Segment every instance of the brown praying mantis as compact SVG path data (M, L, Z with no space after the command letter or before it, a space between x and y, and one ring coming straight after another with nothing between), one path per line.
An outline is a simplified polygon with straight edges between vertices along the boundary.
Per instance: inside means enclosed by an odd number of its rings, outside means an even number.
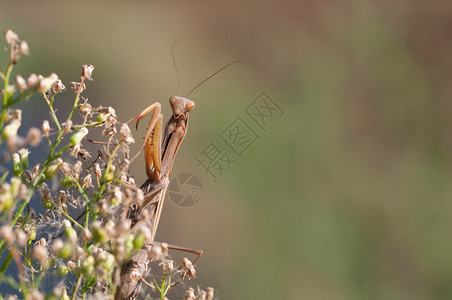
M143 117L152 112L152 116L144 138L144 143L142 147L144 151L147 179L141 188L144 193L144 197L141 203L135 203L134 208L129 211L129 216L134 226L141 222L145 223L151 231L150 243L140 250L121 268L121 282L115 294L115 299L136 299L141 289L141 283L145 281L149 260L148 247L152 247L162 211L165 196L169 183L169 179L176 154L187 132L189 112L194 109L195 103L188 98L180 96L180 86L179 75L177 74L179 85L179 96L172 96L169 100L172 111L172 115L166 125L163 136L162 128L163 116L161 112L161 104L156 102L147 107L136 117L129 121L136 120L136 128ZM184 251L198 255L193 264L202 256L204 251L164 244L170 249ZM187 96L207 80L237 61L233 61L209 76L190 91ZM143 214L148 218L139 218Z

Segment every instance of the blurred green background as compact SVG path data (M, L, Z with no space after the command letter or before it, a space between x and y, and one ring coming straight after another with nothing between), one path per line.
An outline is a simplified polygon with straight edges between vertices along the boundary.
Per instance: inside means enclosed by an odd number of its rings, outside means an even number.
M158 240L204 250L205 255L198 264L198 278L185 284L215 287L219 299L452 299L452 163L452 117L452 3L448 1L269 1L64 1L2 2L0 8L0 30L12 29L31 46L31 56L22 58L15 71L25 77L31 72L47 75L55 71L67 86L78 79L81 64L94 64L94 83L89 83L85 95L94 104L114 107L121 121L128 120L154 101L163 103L165 119L170 115L167 99L179 93L171 56L171 45L179 36L184 38L176 45L176 57L181 77L183 95L208 75L236 58L243 61L217 75L189 96L198 105L191 114L189 132L178 154L172 175L190 171L201 179L204 189L201 201L191 208L180 208L166 201L158 233ZM194 160L212 140L221 145L219 134L240 115L260 137L214 182ZM285 112L272 120L264 131L247 119L244 110L264 90ZM43 116L49 119L42 99L35 97L26 104L34 107L23 116L33 125L39 125ZM144 162L137 160L132 170L138 184L145 180ZM73 97L70 91L58 99L61 111ZM3 66L7 62L6 51L0 55ZM144 125L136 135L137 139L144 134Z

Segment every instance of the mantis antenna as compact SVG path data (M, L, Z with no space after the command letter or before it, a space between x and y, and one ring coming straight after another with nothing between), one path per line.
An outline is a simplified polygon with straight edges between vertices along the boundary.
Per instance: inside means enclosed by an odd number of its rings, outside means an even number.
M187 97L197 88L207 81L208 80L214 76L228 67L235 63L242 62L238 60L236 60L226 65L215 72L202 81L193 88L186 96Z
M182 37L176 39L173 44L172 47L172 54L173 62L175 69L177 77L179 89L179 96L181 96L181 89L180 78L176 62L175 58L174 49L175 46L178 41L182 39Z

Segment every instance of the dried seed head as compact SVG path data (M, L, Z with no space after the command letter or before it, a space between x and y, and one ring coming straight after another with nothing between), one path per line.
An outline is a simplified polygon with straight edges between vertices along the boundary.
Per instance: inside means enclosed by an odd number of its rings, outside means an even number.
M116 227L114 221L110 219L111 220L109 220L105 223L104 228L106 231L108 235L113 236L114 236L116 231L115 228Z
M29 47L27 42L25 41L21 41L19 45L19 53L22 55L29 55Z
M162 247L161 249L160 245L152 245L148 254L151 260L151 261L155 261L155 260L163 258L162 257Z
M117 129L113 126L109 126L106 124L105 128L102 133L102 134L108 138L112 137L113 136L117 133Z
M37 176L39 172L40 168L40 164L39 163L35 165L32 170L32 174L33 176Z
M210 287L207 287L207 300L213 300L214 296L214 288Z
M67 162L63 162L60 166L60 168L64 175L68 176L71 172L72 171L71 167Z
M50 127L49 122L48 120L44 120L42 126L42 131L45 137L46 135L47 139L49 137Z
M30 225L31 224L26 224L23 229L27 237L27 240L34 240L36 237L36 229L35 227ZM45 243L45 238L44 241Z
M19 41L18 35L11 30L7 30L4 35L6 40L8 44L12 47L16 44L15 43Z
M2 236L5 241L9 243L13 242L15 239L15 235L12 229L9 225L3 225L0 229L0 236Z
M207 300L207 294L204 290L201 292L201 296L198 295L198 299L199 298L202 300Z
M27 82L21 75L17 75L15 79L16 83L16 84L21 92L24 90L26 90L28 87Z
M30 74L27 80L28 86L28 87L32 88L36 86L37 86L38 82L38 76L36 74L32 73L33 74Z
M47 242L45 238L41 238L37 243L39 245L43 247L47 247L48 246Z
M185 272L186 272L189 277L189 278L194 277L196 277L196 272L192 263L188 258L183 258L181 265L181 269Z
M29 144L33 147L34 147L38 146L41 141L41 130L35 127L31 127L28 132L27 135L27 140Z
M16 120L18 120L20 123L22 120L22 110L18 109L14 109L12 110L11 111L11 119Z
M94 173L98 179L99 178L103 175L102 174L101 169L99 163L95 163L94 166Z
M15 232L17 244L20 246L24 246L26 243L28 239L27 234L22 230L16 230L16 232Z
M81 157L81 158L85 160L90 157L91 157L90 153L88 153L90 152L82 148L81 147L78 151L77 155Z
M65 191L60 190L58 195L57 198L58 202L63 205L67 202L67 196Z
M84 118L89 117L91 117L93 113L92 107L89 103L85 103L84 105L80 107L80 110L83 114Z
M35 258L41 265L43 264L47 261L48 257L48 255L47 248L37 243L33 249L33 254L32 252L33 258Z
M89 174L87 175L83 178L82 183L84 188L89 188L93 186L92 183L92 176L93 175Z
M28 197L30 190L26 185L22 183L19 188L19 193L18 195L19 199L26 199ZM25 172L25 176L27 173L27 172ZM30 177L30 182L31 180L31 175ZM27 170L28 172L29 174L29 171ZM27 182L29 182L28 180Z
M152 233L148 226L144 225L143 224L140 228L139 232L144 236L144 241L147 243L151 243L153 240ZM162 249L160 245L154 245L151 247L160 247L159 252L162 253Z
M72 260L68 260L66 266L67 264L68 269L71 270L75 270L77 268L77 264L73 261Z
M66 134L71 132L72 130L71 128L73 123L72 120L68 120L62 124L64 129L63 133Z
M185 300L195 300L196 298L194 291L194 289L193 288L189 288L186 292L184 299Z
M121 123L120 132L122 141L126 144L131 144L135 143L135 140L133 139L131 131L127 124L123 123L122 125Z
M45 299L43 294L39 291L38 290L34 290L30 292L29 299L32 300L43 300Z
M58 253L59 250L63 248L64 244L64 242L60 239L59 238L57 239L53 242L52 249L54 253Z
M85 86L84 82L82 86L81 83L77 82L71 82L73 90L74 90L76 94L81 92L86 89L86 84Z
M59 93L65 90L65 86L64 85L60 79L59 79L55 81L52 86L52 92L55 94Z
M84 78L91 80L92 80L91 76L94 69L94 66L92 65L83 65L82 67L81 76L82 80Z
M124 183L127 183L127 174L123 173L120 174L120 178L119 180Z
M72 170L72 174L75 178L79 178L80 174L82 170L82 163L81 161L77 161L73 167Z
M123 234L127 232L130 228L130 220L126 220L125 222L121 222L119 223L119 227L118 229L120 234Z
M113 192L110 198L110 201L113 206L116 206L120 204L123 196L121 191L119 187L117 186L115 186L113 190Z
M162 245L161 246L162 252L165 258L168 254L168 244L164 242L160 244Z
M84 228L82 232L83 241L86 242L91 241L93 237L92 233L91 232L88 228Z
M165 260L163 263L163 269L165 274L171 274L174 270L174 261L172 260Z
M98 208L100 213L102 216L106 216L107 215L109 210L108 211L108 206L105 198L101 198L99 201L98 205L97 203L97 208Z
M76 157L78 156L80 149L81 151L81 147L80 145L76 145L72 147L70 154L71 156Z

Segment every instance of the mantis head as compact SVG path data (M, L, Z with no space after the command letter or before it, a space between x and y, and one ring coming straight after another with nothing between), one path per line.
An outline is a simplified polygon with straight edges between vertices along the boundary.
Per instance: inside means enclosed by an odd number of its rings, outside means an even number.
M171 96L169 100L172 110L173 114L175 118L179 118L180 116L184 116L195 107L195 103L192 101L186 98L179 96Z

